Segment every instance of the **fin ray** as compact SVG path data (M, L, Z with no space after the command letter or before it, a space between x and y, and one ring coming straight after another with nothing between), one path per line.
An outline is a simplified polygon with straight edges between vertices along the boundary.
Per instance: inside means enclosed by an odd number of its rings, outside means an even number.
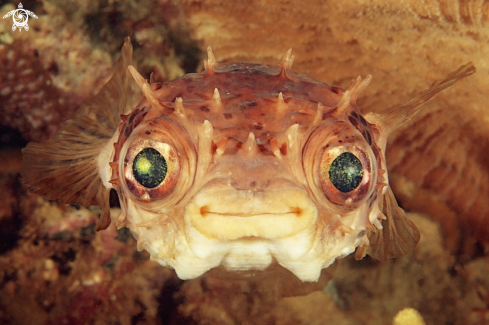
M387 219L381 221L383 228L375 232L371 231L368 236L370 243L366 253L375 259L382 260L399 257L414 250L420 238L419 231L412 221L407 218L403 210L399 207L391 189L387 186L387 190L380 202L379 207Z
M443 79L435 81L430 88L422 92L406 103L400 106L391 109L382 115L382 124L386 127L387 133L389 133L410 119L431 99L441 91L451 86L460 80L475 73L476 70L471 61L456 70Z
M115 65L114 73L112 77L96 96L89 100L78 108L73 118L63 123L58 132L51 139L44 143L30 143L23 150L22 172L23 181L31 192L41 195L50 200L58 200L62 203L80 204L84 206L95 205L101 206L103 210L97 229L104 229L110 224L109 211L109 194L110 188L105 188L99 176L97 159L103 149L116 131L121 119L120 115L131 109L137 96L136 91L127 68L132 58L132 46L129 38L126 38L122 50L121 56Z

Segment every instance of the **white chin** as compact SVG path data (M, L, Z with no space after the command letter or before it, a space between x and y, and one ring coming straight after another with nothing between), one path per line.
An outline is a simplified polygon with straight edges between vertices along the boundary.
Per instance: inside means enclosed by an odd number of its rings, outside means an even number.
M230 271L264 270L275 261L280 265L290 271L301 280L305 282L313 282L318 280L322 269L333 263L336 258L351 254L362 239L357 238L356 234L340 236L333 236L328 240L322 242L317 240L316 229L309 229L291 237L280 239L244 238L228 241L224 241L216 239L209 239L200 233L194 228L190 227L186 229L187 240L178 241L183 244L175 248L175 257L171 259L165 258L158 258L152 254L152 259L165 266L170 266L174 268L180 279L190 279L198 277L211 269L221 265ZM152 248L157 250L157 246Z
M145 227L134 227L132 223L128 225L138 239L138 245L149 252L152 259L163 265L173 267L180 279L193 279L220 265L231 271L243 271L264 270L272 264L276 263L287 269L303 281L317 281L323 268L327 267L337 259L353 252L358 245L369 243L364 233L365 225L354 224L356 213L364 213L359 211L343 219L351 231L345 234L339 227L318 222L318 211L305 192L281 190L264 195L249 195L243 191L207 193L198 195L186 206L181 227L172 226L172 222L165 222L163 217L152 216L135 210L129 212L135 219L152 218L164 221L156 221Z

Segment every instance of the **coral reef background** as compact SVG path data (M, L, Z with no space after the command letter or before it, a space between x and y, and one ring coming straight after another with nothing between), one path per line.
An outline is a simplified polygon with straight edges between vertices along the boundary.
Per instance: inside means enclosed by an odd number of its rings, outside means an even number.
M34 12L39 19L29 18L29 31L12 31L12 17L0 20L0 257L0 324L391 324L395 313L406 307L416 308L428 324L489 324L489 259L487 255L489 238L489 111L489 3L485 1L329 1L163 1L102 0L90 1L23 1L24 8ZM417 117L393 136L389 145L388 164L395 194L421 230L422 240L414 253L393 261L381 262L370 260L354 261L351 257L338 261L333 280L321 290L304 294L298 284L284 291L277 283L207 277L184 282L177 279L174 272L149 261L146 252L137 252L135 242L127 230L93 231L98 211L75 206L58 206L26 192L20 178L20 149L28 141L41 141L50 137L64 119L69 118L78 105L95 94L109 77L124 37L131 36L135 49L134 64L145 78L153 71L159 82L201 69L206 46L211 45L218 61L247 61L276 64L291 46L296 57L293 69L335 86L346 87L358 75L372 74L374 79L358 103L362 110L379 112L407 101L413 95L468 61L473 61L478 73L445 91L427 105ZM17 8L18 2L0 2L0 16Z

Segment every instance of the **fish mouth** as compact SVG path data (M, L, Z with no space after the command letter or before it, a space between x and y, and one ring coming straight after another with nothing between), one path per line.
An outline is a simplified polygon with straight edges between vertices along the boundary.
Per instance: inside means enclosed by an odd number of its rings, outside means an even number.
M246 237L254 237L266 239L274 239L286 237L294 235L304 230L309 223L308 220L299 220L301 217L296 213L261 213L255 214L237 213L233 214L214 212L208 212L198 221L198 217L193 218L192 222L200 232L210 238L225 240L234 240ZM202 225L199 221L202 221Z
M192 253L192 257L188 256L196 264L208 269L222 264L226 269L235 271L262 270L266 268L275 260L281 265L304 278L317 278L317 265L313 263L311 267L304 266L310 258L308 254L317 243L316 239L318 212L317 208L310 199L306 191L298 188L268 190L261 192L255 192L247 190L225 189L214 189L205 189L198 193L186 207L184 214L184 224L187 247Z
M208 206L202 206L200 210L201 215L205 218L206 216L211 215L216 215L232 217L237 217L244 218L256 216L262 216L264 217L269 216L273 216L290 214L294 214L298 217L301 217L301 215L303 211L301 208L297 207L292 208L289 212L283 213L266 212L255 214L234 212L234 213L210 211Z
M186 226L192 227L209 239L214 239L228 241L243 238L257 238L270 240L294 236L315 225L317 218L317 209L304 191L297 189L268 191L264 193L254 193L250 191L233 190L206 191L199 193L186 208L185 215Z

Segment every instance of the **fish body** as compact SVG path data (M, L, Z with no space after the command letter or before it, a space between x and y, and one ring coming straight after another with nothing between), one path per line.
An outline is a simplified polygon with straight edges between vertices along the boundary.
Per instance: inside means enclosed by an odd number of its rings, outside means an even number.
M294 58L289 51L278 66L247 63L217 63L210 49L203 73L190 74L163 84L144 80L130 64L132 52L130 42L127 38L113 77L97 96L81 107L74 118L66 122L54 138L43 144L30 143L23 153L23 178L31 191L62 202L102 206L103 212L98 228L103 229L110 223L108 196L111 189L117 190L122 212L115 221L118 227L128 226L138 242L138 248L148 250L152 259L164 266L173 267L181 279L195 278L220 265L230 271L262 271L277 263L304 281L317 281L321 271L337 259L353 253L358 259L367 254L379 259L399 256L413 249L419 239L418 230L398 206L388 183L385 148L389 133L416 113L423 104L438 92L475 71L471 64L462 67L406 104L382 114L362 114L355 101L372 78L357 78L346 91L290 70Z

